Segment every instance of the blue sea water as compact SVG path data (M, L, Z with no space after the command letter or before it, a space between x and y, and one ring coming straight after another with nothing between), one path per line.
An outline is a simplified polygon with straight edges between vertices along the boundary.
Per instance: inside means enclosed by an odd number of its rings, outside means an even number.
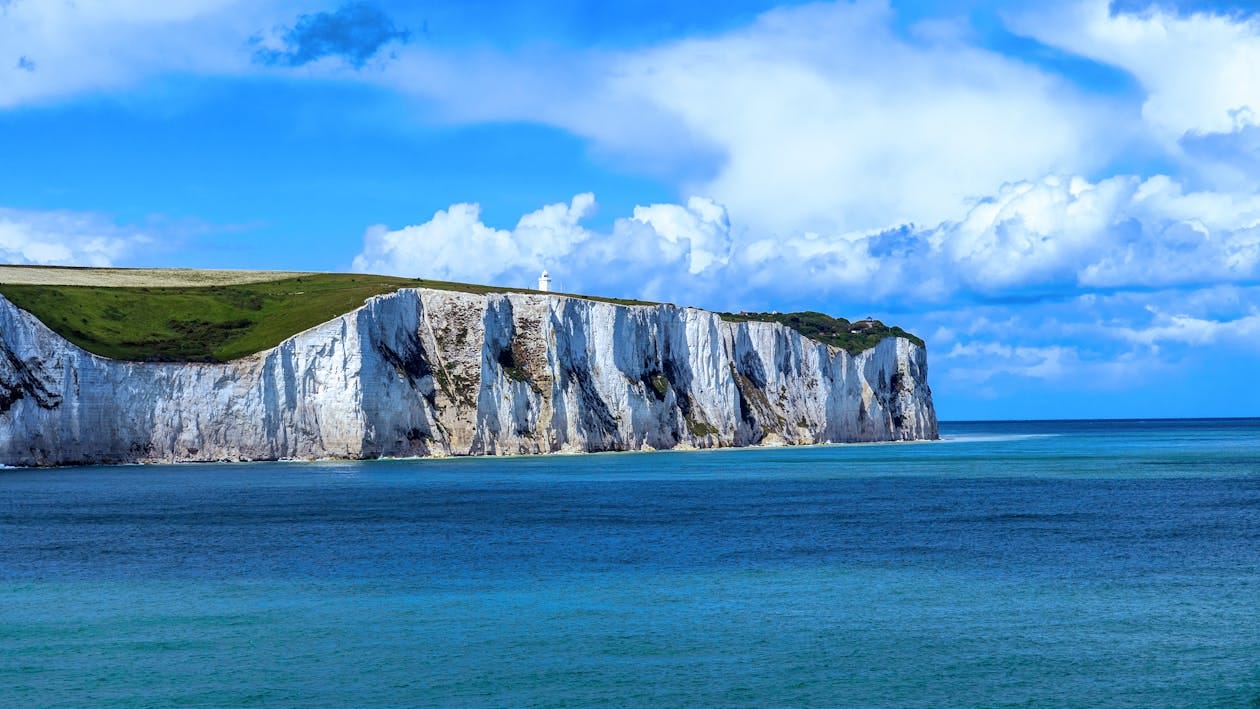
M106 705L745 706L1260 706L1260 420L943 423L943 442L534 458L0 470L0 706Z

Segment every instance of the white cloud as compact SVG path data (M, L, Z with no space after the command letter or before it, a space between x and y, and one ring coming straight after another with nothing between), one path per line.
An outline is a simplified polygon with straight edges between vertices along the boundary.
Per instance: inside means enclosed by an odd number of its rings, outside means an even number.
M968 271L980 290L1000 290L1027 281L1078 279L1099 285L1120 285L1132 277L1132 265L1153 262L1158 254L1116 252L1111 238L1095 244L1099 234L1118 226L1111 218L1134 218L1153 230L1157 221L1173 231L1139 238L1165 244L1190 241L1196 218L1213 236L1245 227L1236 213L1253 209L1260 169L1260 21L1234 16L1150 11L1112 14L1108 0L1072 0L1012 20L1014 31L1134 74L1143 89L1139 96L1083 91L1055 71L977 47L975 33L954 19L928 21L903 33L887 0L832 1L772 10L742 28L625 51L440 52L412 47L375 79L428 99L454 121L527 120L555 125L589 138L599 154L621 155L639 168L654 162L679 184L680 194L702 194L727 208L733 225L760 238L750 260L766 262L773 247L818 257L817 274L852 285L876 274L911 280L922 292L952 290L932 269L915 273L884 253L865 252L861 239L831 244L837 234L881 233L907 223L930 229L978 207L955 229L952 258L967 262L966 248L977 251ZM1178 178L1147 181L1148 174L1108 177L1097 172L1120 158L1132 163L1134 157L1177 167ZM1045 175L1085 175L1085 193L1072 196L1068 179L1058 195L1039 186ZM1163 212L1143 215L1134 188L1155 192L1170 187L1188 194L1155 196ZM1234 273L1250 269L1249 246L1231 236L1235 253L1220 252L1213 263L1234 259ZM1088 275L1079 271L1088 253L1101 259ZM1065 200L1065 211L1036 200ZM809 233L823 235L812 243L797 236ZM986 258L1004 250L1007 263ZM1166 273L1161 283L1185 277Z
M529 120L558 126L591 139L597 151L637 163L664 163L683 194L705 195L726 208L734 222L766 239L882 230L902 224L932 225L957 218L970 200L1050 174L1092 175L1142 135L1155 133L1171 151L1207 136L1233 136L1252 157L1239 166L1237 146L1191 145L1192 153L1215 152L1199 169L1254 186L1260 160L1254 128L1260 124L1260 22L1204 13L1186 16L1155 10L1140 14L1111 14L1107 0L1071 0L1035 16L1014 19L1014 28L1052 45L1132 72L1142 84L1144 125L1131 120L1129 98L1108 99L1079 90L1058 74L976 46L975 35L956 19L933 20L901 32L888 0L839 0L771 10L741 28L624 51L531 48L510 53L414 45L398 49L399 60L361 77L435 100L425 107L455 121ZM314 8L294 1L191 0L157 3L134 0L18 0L5 6L0 25L0 107L125 86L160 73L236 74L262 72L314 80L347 78L346 67L332 59L296 69L251 66L248 42Z
M1052 12L1038 14L1016 22L1016 28L1044 42L1123 69L1135 76L1147 93L1141 113L1150 127L1168 144L1175 143L1187 134L1231 133L1249 125L1260 125L1260 21L1242 16L1202 12L1186 15L1154 5L1141 13L1113 13L1108 0L1076 0L1059 6Z
M933 355L934 370L939 372L938 383L947 389L963 391L987 385L994 380L1015 378L1040 382L1077 390L1110 390L1123 389L1147 383L1168 370L1171 364L1150 351L1134 350L1111 351L1094 349L1075 344L1032 344L1020 341L1026 336L1022 333L1010 333L1010 341L976 340L955 344L947 350Z
M241 0L186 0L155 2L148 0L15 0L0 8L0 109L84 93L128 87L145 78L166 73L183 72L210 74L233 73L247 69L249 58L246 43L251 34L281 18L269 7L280 3L248 3Z
M43 212L0 208L0 262L23 264L53 265L109 266L152 241L149 237L140 232L121 228L94 214L61 211Z
M825 293L850 292L871 296L889 291L893 283L882 283L881 274L888 273L889 280L902 281L892 275L901 267L897 255L883 260L872 253L872 243L879 238L879 234L852 234L826 238L812 231L787 238L755 240L742 248L737 263L739 268L744 270L749 283L769 293L797 290L805 288Z
M485 283L528 282L545 268L554 268L553 263L569 254L590 235L578 222L593 212L595 205L594 195L588 193L575 196L569 204L552 204L523 216L512 231L489 227L481 221L479 204L462 203L438 212L428 222L391 231L383 225L373 226L366 231L364 250L354 259L353 268L357 271Z
M1112 181L1093 186L1078 177L1067 180L1051 177L1036 183L1027 182L1005 185L995 197L980 202L959 222L942 226L928 237L929 242L959 268L957 272L970 287L982 292L997 292L1029 284L1072 280L1082 261L1088 263L1108 249L1105 237L1116 225L1119 208L1131 181Z
M725 208L710 199L692 197L686 206L667 204L656 204L649 206L636 206L633 211L633 219L650 227L657 235L671 246L676 255L687 254L688 272L693 275L698 274L715 265L724 265L728 262L731 245L729 220Z
M1120 176L1092 183L1078 176L1008 184L996 195L979 201L957 219L929 228L823 234L807 231L769 240L731 222L722 206L710 199L691 198L686 205L656 204L634 208L632 216L617 218L609 232L588 231L579 222L594 210L594 197L588 193L524 216L512 231L485 226L476 205L456 204L424 223L392 231L381 225L368 230L355 270L523 284L544 268L565 279L566 289L727 306L739 301L829 298L850 304L941 303L956 297L999 299L1036 293L1073 293L1126 288L1242 282L1260 279L1260 198L1188 192L1168 177Z
M1140 12L1116 12L1106 0L1072 0L1047 11L1015 19L1015 29L1048 44L1118 68L1133 76L1141 87L1139 128L1152 155L1167 164L1174 164L1183 178L1219 190L1253 193L1260 189L1260 16L1203 12L1183 14L1162 3Z
M1221 321L1182 314L1170 315L1158 313L1154 324L1144 327L1120 328L1114 334L1131 342L1157 348L1161 344L1211 345L1224 341L1245 345L1252 349L1260 348L1260 311L1235 319Z
M733 239L724 209L710 200L693 197L687 205L657 204L636 207L629 217L616 218L608 231L590 231L580 223L597 209L593 194L577 194L570 203L551 204L522 217L511 231L483 224L477 204L455 204L423 223L392 230L379 224L366 230L363 250L352 262L355 271L531 287L541 269L550 270L558 290L684 301L722 287Z
M1012 59L952 40L906 38L893 29L894 14L885 0L858 0L772 10L745 27L710 37L686 39L623 53L591 52L568 56L506 56L482 53L461 57L444 56L424 48L410 48L379 77L402 89L434 98L454 120L535 120L563 127L593 140L601 151L670 163L677 155L716 156L712 174L684 181L683 193L706 195L727 207L734 221L767 237L802 231L832 233L881 228L909 222L931 224L954 217L970 197L991 193L1001 183L1054 173L1084 173L1103 162L1120 143L1125 124L1112 118L1112 105L1074 90L1066 81Z
M1002 182L1059 171L1080 171L1095 165L1091 149L1102 113L1060 81L1002 56L955 43L940 45L907 41L891 31L893 16L885 1L813 5L769 12L750 27L716 38L681 41L625 60L611 80L611 91L631 96L678 119L691 131L718 146L726 157L716 177L691 187L726 204L738 220L759 231L852 231L906 223L934 223L951 217L968 197L986 193Z
M1259 100L1260 32L1255 21L1203 14L1184 16L1158 11L1112 15L1107 0L1073 0L1032 19L1015 19L1015 28L1042 41L1131 71L1145 86L1144 125L1135 125L1121 101L1083 92L1053 72L976 46L973 34L955 20L932 21L902 33L888 0L822 2L772 10L742 28L625 51L534 49L505 53L414 45L398 49L399 59L361 77L435 100L425 105L454 121L533 120L561 127L593 140L596 150L634 161L666 162L682 194L704 195L727 211L731 221L763 242L750 259L764 262L766 248L782 241L798 255L817 255L819 275L857 284L874 273L912 279L923 292L951 288L931 273L889 269L884 253L864 253L861 238L828 246L837 234L879 233L902 224L930 226L954 220L979 198L994 195L968 218L982 222L998 203L1027 219L1054 211L1032 203L1049 192L1029 187L1046 175L1091 175L1141 134L1155 132L1170 146L1186 136L1229 135L1254 142ZM286 1L192 0L168 3L92 0L20 0L5 6L0 24L0 75L0 107L129 84L160 72L226 74L262 71L314 80L347 77L341 62L326 61L295 69L251 66L248 39L313 8ZM1074 256L1089 245L1069 242L1098 232L1084 220L1107 217L1108 205L1087 202L1124 198L1122 185L1099 179L1054 240L1036 240L1049 227L1033 223L1022 236L961 224L952 255L965 261L964 248L1037 253L1008 267L992 261L972 264L975 278L996 288L1072 269ZM725 244L692 245L690 272L704 271L724 259ZM642 207L657 233L669 234L667 207ZM1113 280L1126 264L1121 260L1097 266L1096 281ZM1210 160L1218 172L1255 172L1223 158ZM1197 146L1234 158L1240 153L1228 146ZM33 72L18 66L23 57L36 67ZM1009 190L1028 191L1007 200Z
M951 376L964 378L968 382L981 384L996 376L1004 374L1029 378L1053 380L1062 378L1079 363L1079 355L1074 348L1059 346L1018 346L997 342L974 342L957 343L948 351L938 356L941 360L959 360L965 363L983 362L983 366L955 366L950 368Z
M996 195L980 200L960 217L927 229L911 228L821 236L814 232L737 244L734 262L743 272L738 277L782 296L802 287L865 301L894 297L900 302L940 302L961 294L995 297L1033 293L1062 293L1093 289L1237 282L1260 278L1260 197L1184 191L1179 183L1161 175L1145 180L1132 176L1119 176L1093 183L1079 177L1061 178L1051 176L1038 181L1006 184Z
M1133 176L1118 176L1092 184L1080 178L1045 180L1006 186L997 197L977 205L963 221L938 228L930 239L949 258L970 288L983 293L995 293L1012 288L1052 284L1098 287L1145 286L1246 279L1260 274L1260 197L1238 198L1212 193L1185 193L1179 184L1162 175L1143 181Z

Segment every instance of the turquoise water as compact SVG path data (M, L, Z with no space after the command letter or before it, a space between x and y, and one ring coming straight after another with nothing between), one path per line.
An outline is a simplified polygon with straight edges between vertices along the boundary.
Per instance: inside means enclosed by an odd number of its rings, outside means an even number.
M944 424L940 443L478 460L0 470L0 706L98 704L542 706L616 705L829 706L1260 706L1260 420Z

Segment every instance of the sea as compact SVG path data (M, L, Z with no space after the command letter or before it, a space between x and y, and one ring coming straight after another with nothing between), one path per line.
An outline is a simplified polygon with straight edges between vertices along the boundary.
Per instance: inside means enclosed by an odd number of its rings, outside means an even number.
M477 459L102 467L0 470L0 706L423 706L446 707L691 706L752 707L1260 707L1260 419L944 423L940 442Z

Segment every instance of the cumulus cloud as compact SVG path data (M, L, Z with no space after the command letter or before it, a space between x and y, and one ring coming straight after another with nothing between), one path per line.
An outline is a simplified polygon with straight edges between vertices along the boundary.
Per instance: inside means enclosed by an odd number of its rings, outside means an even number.
M575 288L619 286L626 295L693 301L720 296L786 300L822 296L857 305L895 299L902 304L944 302L956 298L999 301L1025 296L1260 280L1260 197L1188 192L1169 177L1120 176L1093 183L1079 177L1013 183L972 205L960 218L922 229L908 225L890 230L828 234L807 231L769 240L746 228L734 228L723 206L708 198L691 198L686 205L663 204L635 207L631 216L618 218L609 232L590 232L578 223L594 209L593 195L579 195L569 204L554 204L526 216L510 231L485 226L476 205L458 204L437 213L429 222L392 231L380 225L369 230L355 269L500 282L509 276L522 283L542 268L573 274L568 283Z
M1021 183L1004 187L1000 194L977 205L961 222L941 226L927 239L954 263L967 287L980 292L997 293L1007 289L1043 285L1099 287L1146 286L1246 279L1260 275L1260 230L1260 198L1241 199L1214 193L1185 193L1178 183L1162 175L1144 181L1132 176L1118 176L1092 184L1080 178L1048 178L1037 183Z
M340 57L354 68L360 68L390 42L405 43L410 39L410 32L395 25L392 19L375 5L365 2L349 2L332 11L301 15L291 28L277 28L273 36L256 40L259 46L254 55L255 61L270 65L301 66L329 56Z
M575 247L589 237L589 232L578 223L595 209L594 195L588 193L575 196L569 203L552 204L523 216L512 231L493 228L481 222L480 205L469 203L456 204L445 210L440 210L427 222L395 230L379 225L368 228L364 238L364 249L353 261L355 271L406 275L439 279L493 283L509 282L526 283L540 271L571 253Z
M650 299L695 299L723 288L721 275L727 273L733 243L725 210L710 199L692 198L686 205L658 204L636 207L630 216L617 217L607 231L592 231L580 223L597 209L593 194L577 194L570 202L551 204L521 217L513 229L494 228L482 222L479 205L464 203L439 211L427 222L392 230L382 225L370 227L364 235L364 249L353 261L355 271L530 287L542 269L556 277L556 287L567 291L632 295Z
M0 208L0 261L19 264L52 265L108 266L149 243L151 239L142 233L121 228L97 215L73 212L40 212Z
M715 265L724 265L728 262L731 245L729 220L725 208L708 198L691 197L686 206L667 204L656 204L648 206L636 206L633 211L633 220L647 226L680 258L685 252L689 274L700 274Z
M895 296L903 302L940 302L956 296L991 299L1120 288L1238 282L1260 278L1260 197L1188 192L1176 181L1162 175L1144 180L1134 176L1119 176L1096 182L1051 176L1039 181L1006 184L996 194L977 201L962 217L923 230L905 226L890 230L822 236L811 232L782 239L754 241L740 250L739 264L755 272L749 277L768 287L777 282L874 299Z

